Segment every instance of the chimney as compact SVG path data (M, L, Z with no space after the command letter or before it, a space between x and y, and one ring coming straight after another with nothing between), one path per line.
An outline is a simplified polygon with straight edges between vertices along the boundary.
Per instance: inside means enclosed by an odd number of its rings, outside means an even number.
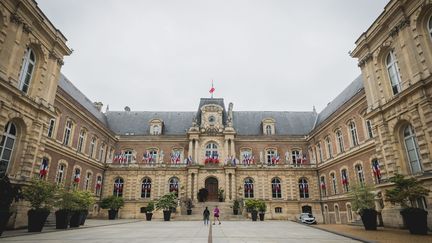
M102 106L103 108L103 103L101 102L94 102L94 106L96 107L99 112L101 112Z
M131 110L129 106L125 106L124 110L127 112L130 112Z

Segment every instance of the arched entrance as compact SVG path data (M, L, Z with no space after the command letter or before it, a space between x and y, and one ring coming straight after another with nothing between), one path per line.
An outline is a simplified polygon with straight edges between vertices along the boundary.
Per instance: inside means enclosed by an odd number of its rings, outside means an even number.
M218 180L214 177L210 177L205 180L205 187L208 191L208 196L207 200L210 201L218 201Z

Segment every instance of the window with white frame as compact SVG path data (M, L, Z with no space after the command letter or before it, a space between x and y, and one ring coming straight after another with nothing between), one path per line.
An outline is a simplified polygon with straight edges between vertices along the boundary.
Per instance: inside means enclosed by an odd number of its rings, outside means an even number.
M356 166L355 164L355 169L359 183L360 185L364 185L365 181L364 175L363 168L361 164L357 164Z
M327 151L328 157L329 159L333 157L332 150L332 145L330 137L326 137L325 142L326 140Z
M341 130L337 130L336 133L336 137L339 150L339 152L342 152L340 153L344 152L344 147L343 136Z
M323 162L322 148L321 147L320 143L317 143L316 147L317 147L318 154L319 158L320 162L319 160L320 163Z
M102 161L104 160L105 152L105 143L102 143L99 150L99 154L98 158L101 162Z
M240 154L241 159L241 163L244 165L249 165L254 164L254 158L252 154L252 150L250 149L242 149L241 152L241 156Z
M265 129L266 133L266 135L272 135L272 129L271 125L266 125Z
M161 129L160 125L153 125L153 130L152 128L153 135L160 135L161 133Z
M114 196L121 197L123 196L124 180L121 178L116 178L114 181L114 185L113 194Z
M70 143L70 142L72 135L71 136L73 125L72 121L68 120L66 123L65 128L63 142L64 145L69 145Z
M350 121L349 124L350 133L351 137L352 146L357 146L358 144L358 138L356 125L354 121Z
M370 120L366 120L366 126L368 137L368 138L372 138L374 137L373 132L372 122Z
M281 183L280 179L276 178L273 178L271 182L272 188L272 198L282 198L281 189Z
M10 122L6 124L3 135L2 134L0 145L0 175L4 175L7 173L10 162L14 151L14 147L17 136L17 130L15 124L11 122Z
M51 138L52 136L53 138L55 126L55 119L50 119L50 121L48 127L48 131L47 136Z
M297 150L293 150L291 153L292 158L292 162L294 165L298 165L301 164L301 159L302 159L300 155L300 152Z
M396 57L393 51L394 50L390 51L386 58L386 65L389 78L392 89L393 94L395 95L401 91L401 79L398 66Z
M218 158L218 148L217 144L214 143L210 143L206 145L205 154L206 158Z
M124 153L125 159L126 157L126 162L129 163L131 163L133 159L133 151L129 150L126 150ZM150 150L150 155L152 156L155 155L151 153L155 151L153 149L151 152ZM157 150L156 153L157 155Z
M58 185L63 183L64 177L65 175L66 165L62 163L61 162L58 166L58 168L56 176L56 182Z
M99 196L101 192L102 188L102 177L99 175L98 175L96 180L95 191L96 195Z
M308 182L305 178L301 178L298 182L300 197L301 198L309 198Z
M406 125L403 131L404 139L405 151L406 149L407 156L411 171L413 174L421 172L422 170L420 158L419 147L418 145L416 136L414 131L411 125Z
M276 155L277 154L275 150L273 149L267 149L266 152L266 160L268 164L270 164L274 163Z
M92 137L90 144L89 153L90 157L93 158L94 158L95 154L96 144L97 139L96 137Z
M23 58L19 79L19 89L25 93L27 93L30 85L36 62L36 58L35 54L32 49L28 48L27 48Z
M348 174L346 169L342 169L341 172L342 185L344 192L348 192L349 190L349 183Z
M78 152L83 152L83 147L85 139L86 133L87 132L83 129L82 128L79 134L77 149Z
M178 178L174 177L169 180L169 192L174 193L175 193L178 198L179 190L179 182Z
M330 175L331 180L334 194L338 194L337 186L337 182L336 175L333 171Z
M141 198L150 198L151 194L151 188L152 184L151 183L151 179L149 178L144 178L142 182L141 191Z
M85 190L89 190L91 183L91 178L92 174L91 172L87 172L85 180Z
M250 178L248 178L244 180L244 197L247 198L254 198L254 184L252 179Z

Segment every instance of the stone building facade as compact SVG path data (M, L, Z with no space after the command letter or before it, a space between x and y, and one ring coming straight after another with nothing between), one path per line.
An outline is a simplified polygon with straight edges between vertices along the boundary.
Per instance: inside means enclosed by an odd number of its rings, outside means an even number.
M356 42L356 47L350 55L358 59L362 74L356 79L321 111L292 112L236 111L232 102L226 106L222 98L202 98L194 112L163 112L131 111L129 107L122 111L101 111L102 103L92 102L60 72L64 57L71 54L64 37L43 14L34 1L7 0L0 2L0 134L0 173L8 175L14 183L26 184L33 175L48 180L70 187L93 191L98 198L114 195L125 197L126 205L120 212L122 218L144 218L141 208L149 202L169 192L176 192L181 199L190 198L197 204L197 192L202 188L209 189L209 201L218 201L218 189L224 189L224 204L231 205L233 201L251 198L264 199L267 205L267 219L294 219L303 211L312 212L320 223L347 223L356 220L358 216L353 212L348 193L353 184L374 185L380 217L386 226L402 227L402 222L396 206L383 201L386 189L392 186L387 180L397 172L417 178L431 189L431 96L432 38L432 4L428 1L390 1L376 21ZM17 228L26 224L26 202L16 203L17 212L9 223ZM417 206L430 210L432 197L417 201ZM106 212L95 205L92 216L103 216Z

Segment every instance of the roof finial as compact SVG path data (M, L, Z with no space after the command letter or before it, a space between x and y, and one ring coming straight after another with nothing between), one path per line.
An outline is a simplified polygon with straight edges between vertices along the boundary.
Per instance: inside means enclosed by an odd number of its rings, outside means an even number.
M313 105L313 112L316 113L317 113L316 110L315 105Z
M105 113L109 111L109 105L107 104Z

